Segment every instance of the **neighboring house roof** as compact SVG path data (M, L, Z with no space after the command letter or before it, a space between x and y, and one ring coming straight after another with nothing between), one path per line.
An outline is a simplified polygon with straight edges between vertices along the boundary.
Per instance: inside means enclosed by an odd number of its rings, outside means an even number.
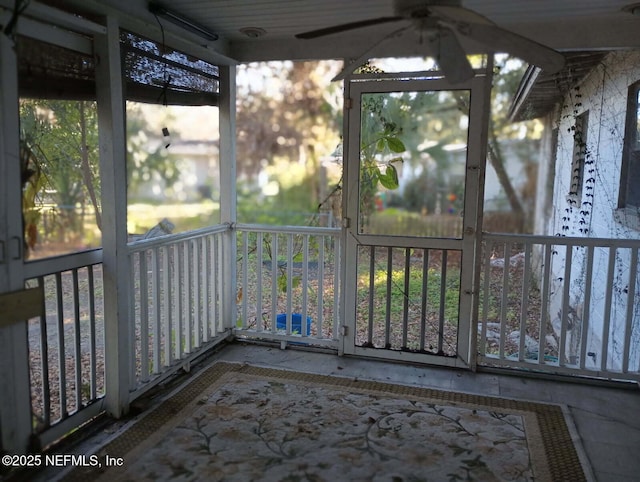
M592 69L597 66L608 52L604 51L590 51L586 52L565 52L566 65L561 72L554 74L548 74L534 66L530 66L525 73L521 81L509 111L509 117L512 122L517 122L539 118L548 114L570 89L581 82Z

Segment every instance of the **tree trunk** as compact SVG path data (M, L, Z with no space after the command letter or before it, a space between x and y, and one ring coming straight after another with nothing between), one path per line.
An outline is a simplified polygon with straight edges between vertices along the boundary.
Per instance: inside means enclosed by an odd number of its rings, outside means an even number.
M99 230L102 232L101 213L97 199L96 193L94 188L92 175L88 157L87 138L87 131L85 112L85 106L84 102L80 102L81 146L81 169L84 182L94 208L96 223Z
M495 134L495 130L492 125L489 132L488 153L489 160L497 175L499 181L506 194L509 203L512 211L520 215L524 215L523 207L506 171L501 150Z

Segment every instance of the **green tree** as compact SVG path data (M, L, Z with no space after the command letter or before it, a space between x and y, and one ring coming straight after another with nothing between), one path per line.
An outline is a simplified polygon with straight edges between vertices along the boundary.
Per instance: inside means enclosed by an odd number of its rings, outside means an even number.
M515 228L520 231L529 231L532 213L526 210L524 206L533 206L535 193L535 176L537 172L532 141L540 137L541 124L537 120L515 123L509 118L509 110L514 96L528 64L520 60L506 55L496 56L496 63L492 93L492 114L490 119L488 143L488 160L495 171L501 186L507 198L511 211L522 224ZM528 178L523 190L519 192L515 189L513 182L506 170L506 166L509 160L505 153L505 147L507 143L511 143L512 149L519 161L524 163L524 169Z
M320 164L322 158L330 155L339 141L341 92L339 86L328 81L339 67L336 62L274 62L240 66L238 77L237 143L238 175L246 180L248 186L255 185L258 176L268 174L270 179L276 180L280 188L277 194L260 200L261 211L282 211L282 205L287 206L287 210L313 212L324 197L327 189ZM261 195L250 188L243 192L251 209L255 212L255 198ZM240 217L245 216L243 206L239 206ZM303 166L303 176L299 175L299 166Z
M435 191L445 189L454 194L459 191L460 185L448 185L451 181L445 179L445 174L451 171L452 155L444 149L447 145L466 144L466 129L462 129L463 117L468 116L470 99L467 91L452 91L450 95L438 92L406 92L387 96L385 100L385 116L392 120L406 147L405 162L416 168L417 176L401 188L406 196L399 206L417 211L419 201L417 197L421 195L428 210L432 211L435 204ZM508 114L512 99L526 67L523 61L502 55L497 57L492 94L492 112L489 131L487 160L495 171L513 213L524 223L527 218L523 205L533 205L535 166L531 140L539 136L539 123L534 121L515 124L510 121ZM525 173L532 179L527 179L527 188L519 193L514 185L514 180L510 178L506 166L515 159L508 159L507 151L518 157L516 161L525 162ZM420 169L426 155L434 166ZM509 152L505 147L509 143Z
M34 249L39 236L52 237L59 241L78 241L83 237L88 211L93 214L97 228L102 230L99 171L99 150L97 104L92 101L37 99L20 99L21 136L21 154L23 169L23 211L26 244ZM134 105L127 111L128 188L135 192L139 185L158 172L169 187L179 178L179 167L174 159L164 147L162 133L152 132L140 109ZM43 224L42 209L44 205L52 206L51 211L46 229Z
M395 99L385 94L370 94L363 96L362 107L360 145L360 205L361 221L363 225L367 225L371 214L375 207L375 197L381 187L392 191L399 187L398 172L394 164L400 163L404 160L398 155L406 150L405 144L399 139L403 131L397 122L399 118L393 116Z
M82 236L84 225L85 208L78 210L77 206L84 206L87 201L91 204L97 226L101 227L100 190L98 171L98 146L97 107L95 102L85 101L45 100L23 99L20 104L21 126L21 139L23 154L23 165L30 164L31 175L25 181L25 197L23 201L26 228L33 230L32 224L40 219L35 207L37 199L41 202L52 201L55 206L57 239L61 241Z
M447 151L447 146L466 143L466 129L461 127L468 108L460 105L457 98L469 98L467 93L454 94L450 92L428 91L423 92L410 91L382 94L368 94L362 97L362 117L361 138L363 142L361 157L364 169L360 179L361 209L365 224L373 208L371 196L378 190L370 181L370 160L374 155L367 151L367 144L378 149L378 165L385 155L383 141L391 134L402 146L385 146L396 155L403 153L402 159L388 154L386 175L395 177L394 185L384 187L394 190L399 187L399 193L388 196L388 205L415 211L435 211L443 191L452 192L456 191L455 179L449 174L452 155ZM405 170L403 185L399 185L395 165L400 165L399 161L403 161ZM376 140L376 144L369 141L371 136ZM370 119L374 119L378 125L373 124Z
M339 86L327 82L338 65L331 62L272 62L245 65L240 67L238 78L237 141L238 168L241 174L256 176L266 164L272 164L277 157L298 161L302 155L308 159L330 153L335 147L340 127L339 103L336 99L340 93Z

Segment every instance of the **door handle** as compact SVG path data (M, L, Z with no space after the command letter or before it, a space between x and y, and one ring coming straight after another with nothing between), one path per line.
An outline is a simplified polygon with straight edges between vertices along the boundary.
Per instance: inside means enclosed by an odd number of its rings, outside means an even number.
M5 246L5 242L1 240L0 241L0 264L4 264L6 259Z

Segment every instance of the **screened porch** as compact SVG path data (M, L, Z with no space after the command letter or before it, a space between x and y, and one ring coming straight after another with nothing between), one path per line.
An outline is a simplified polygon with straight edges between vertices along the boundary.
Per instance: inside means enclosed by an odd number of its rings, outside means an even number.
M303 216L302 221L249 222L239 211L240 183L237 117L237 61L179 34L119 13L76 14L34 2L11 35L0 35L0 89L3 209L0 224L2 379L7 388L0 396L2 451L9 453L46 450L102 414L117 419L129 414L132 404L215 353L237 350L240 342L266 356L263 345L319 360L322 354L356 361L402 362L402 370L456 369L465 375L480 372L555 379L562 383L602 384L631 389L640 382L640 335L637 268L640 240L502 233L491 228L483 210L489 115L494 63L490 55L478 60L473 78L453 87L438 70L403 72L362 72L343 82L341 158L340 197L335 206ZM372 101L400 99L404 94L412 100L424 96L425 114L455 104L466 119L442 120L466 145L449 150L458 172L447 166L438 182L450 182L418 216L389 227L376 206L383 201L366 190L361 180L370 160L392 167L400 151L395 133L385 132L386 151L365 155L361 144ZM54 122L39 132L52 111L61 119L62 108L55 101L72 101L78 127L80 150L79 162L66 166L55 192L41 187L55 176L45 168L54 162L54 150L46 141L60 134ZM187 169L195 201L180 197L175 185L163 184L160 195L150 185L157 175L147 170L151 162L166 173L181 170L161 155L171 149L195 161ZM178 118L197 115L218 117L210 139L198 144L179 128ZM127 130L138 121L138 105L152 105L146 116L162 118L153 126L157 137L150 143ZM65 204L56 198L64 181L75 175L94 188ZM203 208L199 224L181 224L167 215L180 205ZM2 25L16 17L11 8L1 3ZM84 219L82 239L71 236L77 219ZM584 294L578 312L572 299L577 284ZM53 225L65 227L67 235L47 237ZM172 118L162 110L173 105L186 109ZM216 182L197 184L215 170ZM175 199L154 203L139 199L167 198L169 192ZM39 143L23 134L31 125ZM327 184L318 199L332 194ZM174 183L187 183L177 171ZM134 187L140 198L134 202L130 196ZM44 151L47 163L37 161ZM214 159L204 166L198 159Z

